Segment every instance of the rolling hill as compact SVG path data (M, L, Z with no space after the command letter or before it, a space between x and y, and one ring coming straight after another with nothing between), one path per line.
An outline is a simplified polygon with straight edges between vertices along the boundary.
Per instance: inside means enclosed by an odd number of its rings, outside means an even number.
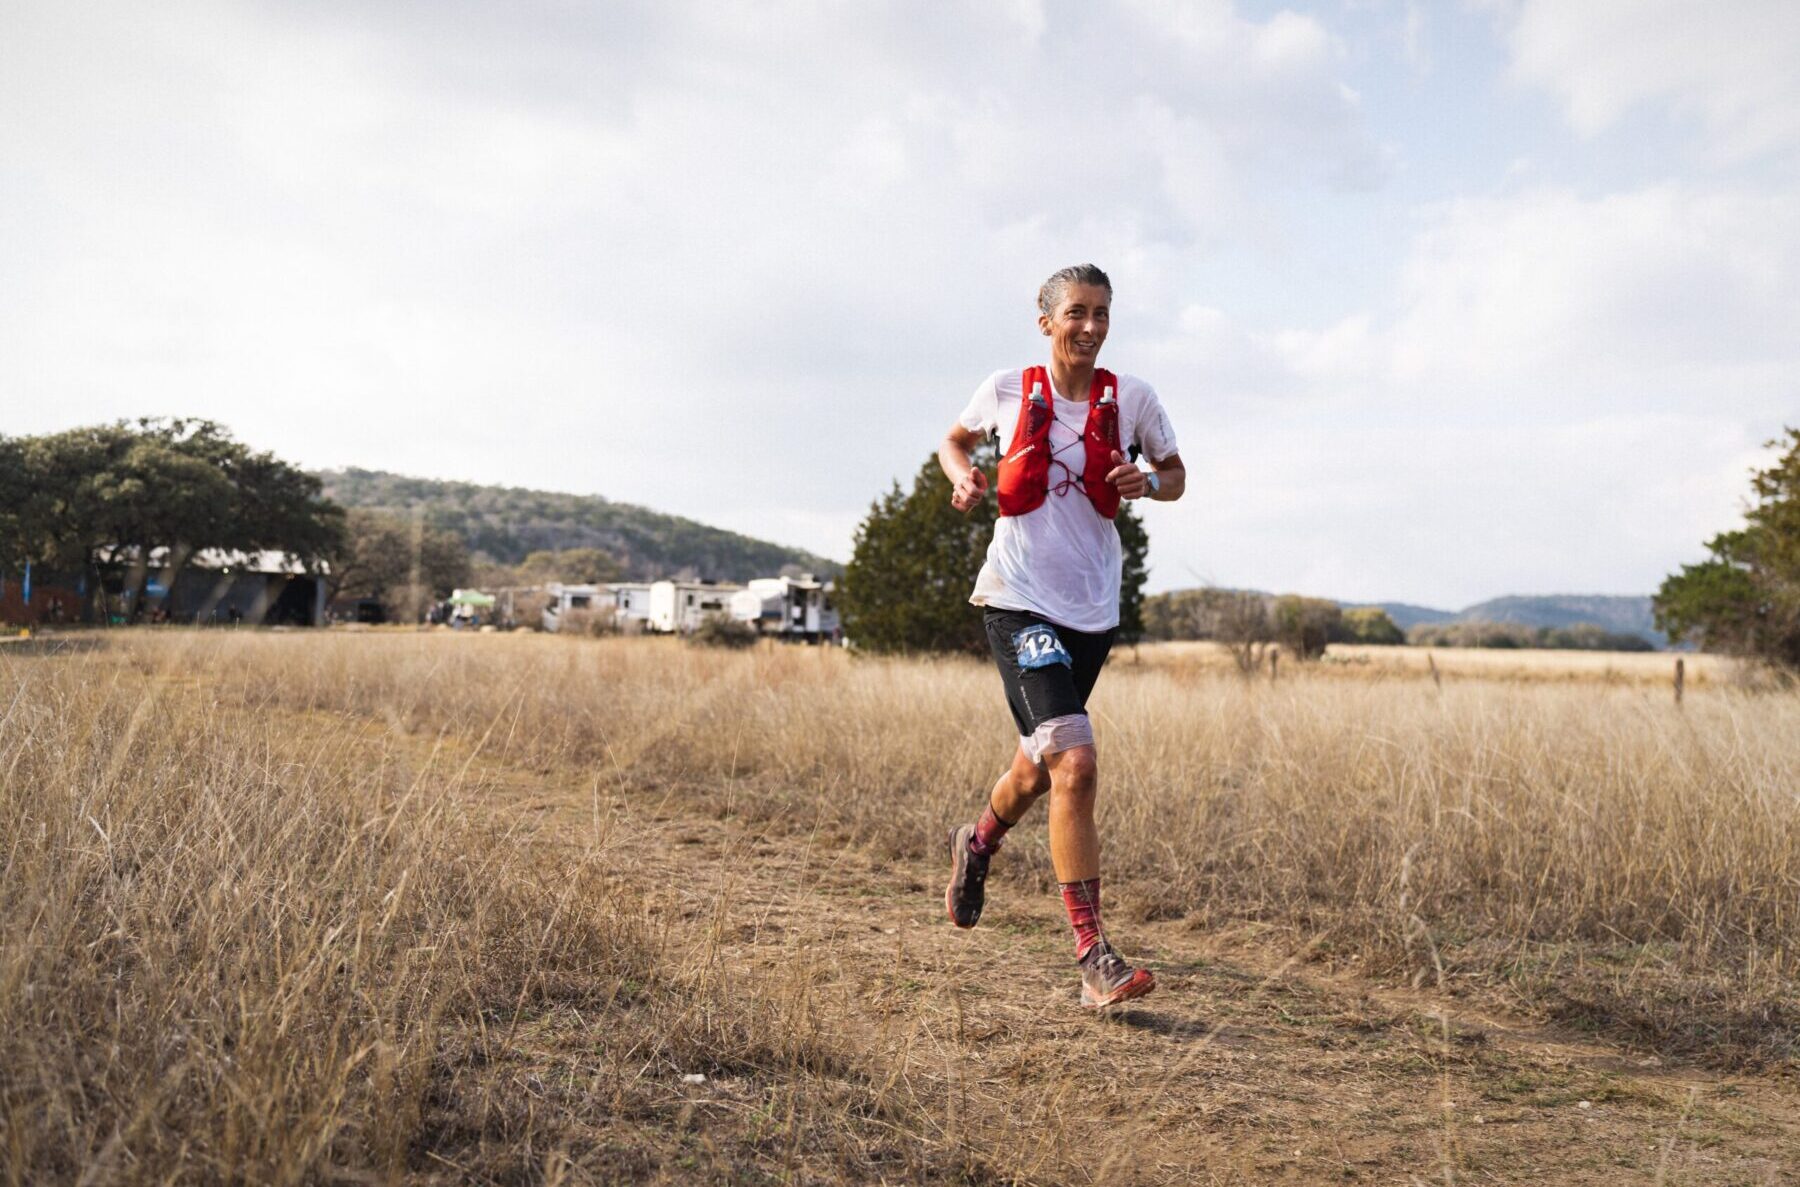
M1437 624L1455 621L1458 616L1457 612L1398 602L1365 603L1342 603L1345 609L1368 605L1384 610L1403 631L1419 624Z
M1655 629L1650 596L1576 595L1510 595L1488 600L1454 612L1400 603L1366 603L1383 609L1404 630L1418 624L1478 621L1513 623L1534 627L1567 627L1584 623L1597 625L1611 631L1637 635L1661 647L1667 646L1667 637Z
M504 564L516 564L532 551L586 547L603 549L621 563L628 580L646 580L679 577L742 581L751 577L776 575L786 566L833 577L841 573L841 564L815 554L603 497L420 478L352 467L318 472L326 496L348 508L370 508L408 515L418 506L430 525L460 533L475 556Z
M1511 596L1492 599L1464 609L1457 615L1460 619L1519 623L1532 626L1569 626L1581 623L1592 623L1612 630L1663 639L1655 630L1650 596L1544 595L1540 596Z

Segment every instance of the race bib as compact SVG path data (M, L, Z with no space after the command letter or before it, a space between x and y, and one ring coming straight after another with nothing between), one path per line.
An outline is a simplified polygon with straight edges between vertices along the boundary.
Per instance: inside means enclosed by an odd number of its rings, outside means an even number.
M1072 659L1052 627L1046 624L1034 624L1015 633L1012 638L1019 668L1023 671L1041 668L1058 664L1072 669Z

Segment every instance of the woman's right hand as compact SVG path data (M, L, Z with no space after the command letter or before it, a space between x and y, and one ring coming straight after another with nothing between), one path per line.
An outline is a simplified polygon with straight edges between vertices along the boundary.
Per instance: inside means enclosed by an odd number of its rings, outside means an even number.
M984 472L979 466L971 466L967 473L954 486L951 498L952 508L966 514L981 502L989 486Z

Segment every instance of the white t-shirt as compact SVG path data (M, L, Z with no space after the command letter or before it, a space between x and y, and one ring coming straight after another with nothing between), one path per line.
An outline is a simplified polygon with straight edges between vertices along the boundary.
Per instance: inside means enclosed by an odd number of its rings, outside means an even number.
M1118 625L1122 552L1116 526L1097 512L1079 482L1057 491L1069 474L1053 463L1046 502L1023 516L1000 516L970 602L978 605L1034 612L1056 624L1084 632L1102 632ZM1134 443L1148 460L1161 461L1178 452L1174 432L1153 388L1131 375L1117 374L1121 440L1127 457ZM1009 454L1021 404L1023 368L996 372L978 387L958 421L964 429L984 436L998 429L1002 456ZM1084 435L1089 408L1086 392L1074 400L1053 389L1054 418L1049 437L1053 457L1079 476L1085 464Z

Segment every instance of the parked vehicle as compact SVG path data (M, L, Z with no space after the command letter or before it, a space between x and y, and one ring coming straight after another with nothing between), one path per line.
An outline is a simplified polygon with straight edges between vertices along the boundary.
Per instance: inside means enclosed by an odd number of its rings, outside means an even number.
M835 639L839 631L839 617L832 600L833 584L821 582L808 574L797 578L782 577L752 579L744 590L732 596L730 611L734 619L751 624L762 634L812 642Z
M696 629L707 614L728 614L731 596L744 589L741 585L709 582L658 581L651 585L647 626L652 632L668 634L687 634Z

